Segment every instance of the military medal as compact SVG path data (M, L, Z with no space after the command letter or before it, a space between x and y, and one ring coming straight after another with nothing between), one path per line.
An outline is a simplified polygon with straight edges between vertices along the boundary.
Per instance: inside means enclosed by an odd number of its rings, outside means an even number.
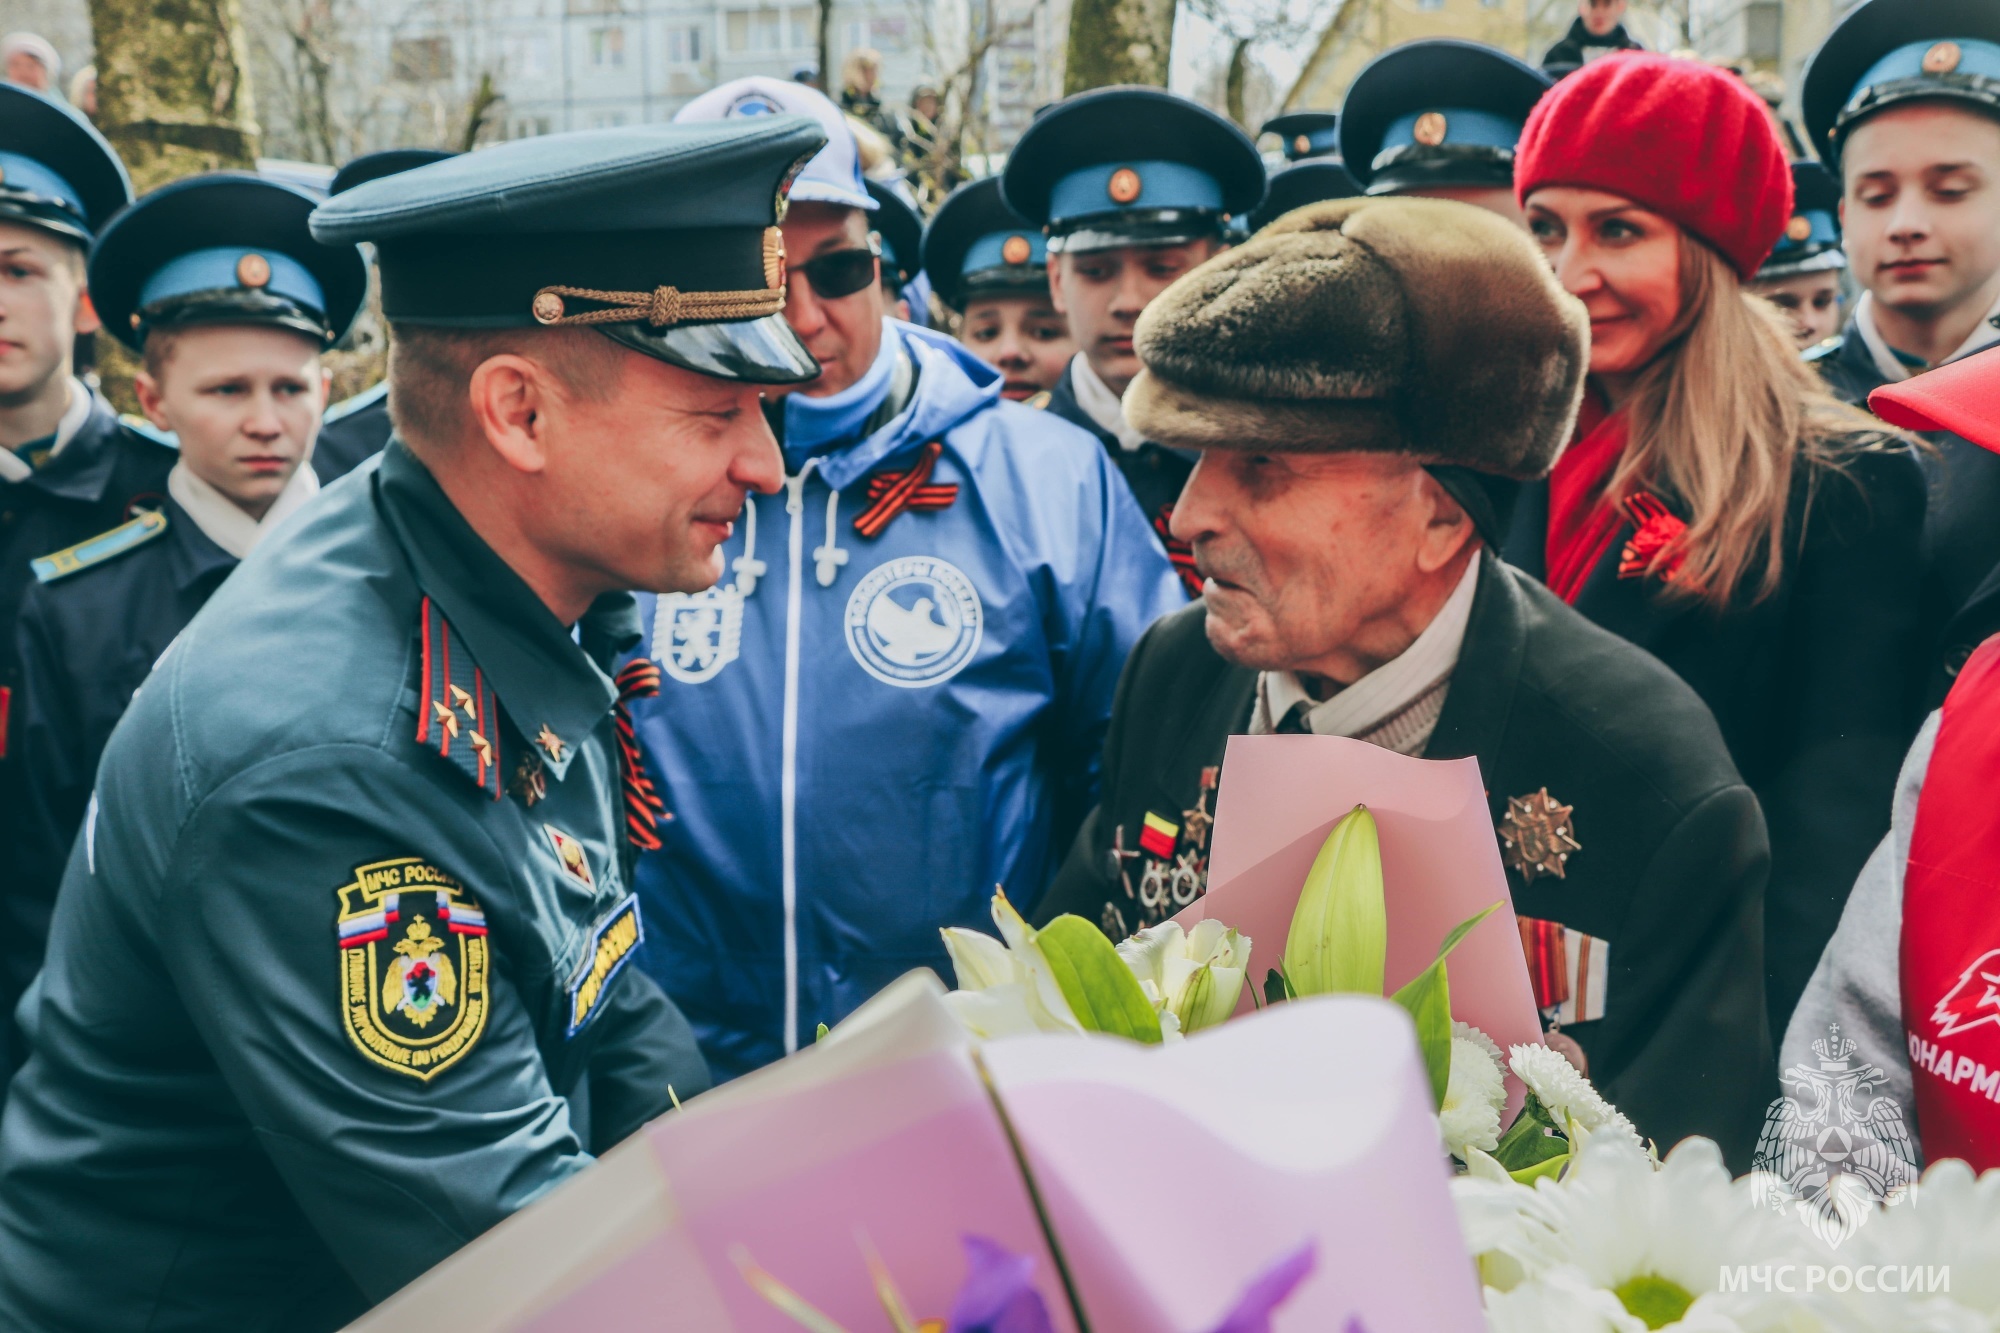
M1199 793L1196 806L1183 812L1183 835L1196 850L1205 850L1214 821L1208 808L1209 802L1219 783L1219 767L1209 766L1201 769Z
M1539 875L1565 879L1566 863L1570 855L1581 850L1571 823L1573 807L1557 803L1544 788L1527 796L1508 798L1508 810L1497 825L1505 864L1519 873L1526 884L1531 884Z
M535 741L548 755L553 762L561 763L566 752L566 744L545 722L540 728Z
M531 751L523 754L516 767L508 788L509 792L522 802L525 807L531 808L547 795L547 778L540 756Z

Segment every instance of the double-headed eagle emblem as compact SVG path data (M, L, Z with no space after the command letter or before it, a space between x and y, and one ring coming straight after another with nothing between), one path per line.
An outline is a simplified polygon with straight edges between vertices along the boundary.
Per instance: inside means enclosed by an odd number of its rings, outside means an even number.
M432 928L422 915L416 915L408 927L404 938L393 947L398 956L386 966L380 1001L385 1015L398 1013L419 1029L427 1026L443 1007L456 1003L457 980L454 966L446 951L445 942L433 933Z

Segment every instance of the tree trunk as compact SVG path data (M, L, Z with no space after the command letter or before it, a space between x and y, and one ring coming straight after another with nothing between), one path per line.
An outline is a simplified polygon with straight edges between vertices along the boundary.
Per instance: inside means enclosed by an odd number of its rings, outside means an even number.
M818 0L817 53L819 88L828 96L838 101L840 91L830 67L832 50L832 31L834 19L834 0Z
M1229 118L1254 136L1256 132L1248 120L1245 98L1251 38L1238 36L1234 38L1225 78L1225 108Z
M1138 84L1165 87L1168 80L1176 0L1074 0L1071 13L1065 74L1065 94L1113 84Z
M257 143L245 40L237 0L90 0L98 72L99 126L123 158L140 193L182 176L223 168L254 169Z

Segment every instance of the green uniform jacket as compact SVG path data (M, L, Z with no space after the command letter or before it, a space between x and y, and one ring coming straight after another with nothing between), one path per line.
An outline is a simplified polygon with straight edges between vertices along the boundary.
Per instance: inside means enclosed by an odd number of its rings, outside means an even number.
M323 496L244 563L165 655L113 735L55 907L46 966L20 1008L31 1051L0 1121L0 1327L46 1330L336 1329L586 1164L605 1148L709 1081L681 1015L629 960L640 930L628 878L614 713L618 690L598 664L637 636L630 597L603 598L573 636L470 528L416 457L398 443Z
M1517 913L1560 923L1609 943L1603 1018L1563 1028L1586 1050L1593 1081L1663 1149L1690 1133L1711 1137L1745 1171L1768 1097L1776 1094L1762 986L1761 919L1769 847L1757 802L1739 778L1708 711L1688 687L1652 657L1586 620L1518 571L1485 554L1465 640L1426 759L1477 757L1497 827L1511 798L1540 792L1573 809L1574 851L1561 878L1506 873ZM1038 916L1068 912L1133 930L1155 919L1121 885L1112 844L1136 852L1148 811L1184 825L1183 811L1203 808L1202 770L1221 764L1227 737L1249 731L1257 673L1225 662L1208 644L1202 603L1157 622L1135 648L1123 675L1107 740L1100 807L1087 819ZM1139 884L1156 855L1141 850L1122 878Z

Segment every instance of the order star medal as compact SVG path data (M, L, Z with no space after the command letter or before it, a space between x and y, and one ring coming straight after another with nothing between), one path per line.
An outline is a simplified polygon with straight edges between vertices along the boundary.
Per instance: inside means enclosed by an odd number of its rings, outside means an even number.
M1508 798L1508 810L1497 825L1505 864L1520 873L1524 883L1531 883L1539 876L1564 878L1568 856L1581 850L1572 822L1573 807L1560 804L1544 788L1528 796Z

